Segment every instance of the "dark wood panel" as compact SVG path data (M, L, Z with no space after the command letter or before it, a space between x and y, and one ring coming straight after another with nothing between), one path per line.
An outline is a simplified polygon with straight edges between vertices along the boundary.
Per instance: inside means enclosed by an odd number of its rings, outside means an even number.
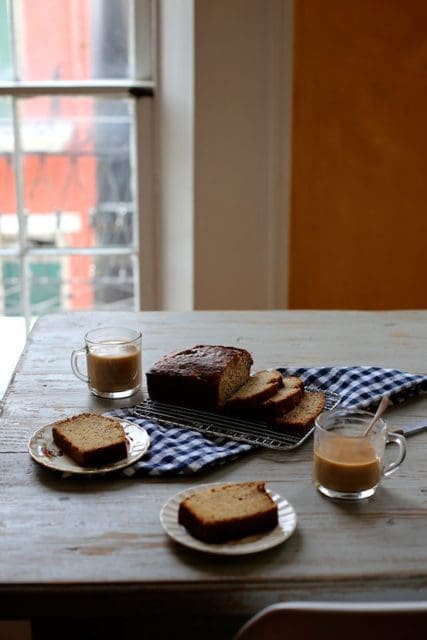
M427 217L424 210L427 197L427 129L425 125L427 109L427 42L425 26L427 22L427 3L422 0L345 0L298 0L295 4L294 105L290 308L382 309L427 308L427 290L424 279L427 244Z

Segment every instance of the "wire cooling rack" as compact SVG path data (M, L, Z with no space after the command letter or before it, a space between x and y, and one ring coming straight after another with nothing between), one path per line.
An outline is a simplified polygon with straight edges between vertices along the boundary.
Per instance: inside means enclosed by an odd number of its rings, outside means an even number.
M156 402L157 401L145 400L131 409L131 413L138 417L147 419L166 426L177 426L192 429L209 435L222 437L271 449L287 450L294 449L302 445L312 434L314 426L306 433L298 433L289 429L273 427L263 420L256 420L207 411ZM325 410L331 410L339 403L340 397L337 393L322 390L325 394ZM319 388L306 386L306 391L319 391Z

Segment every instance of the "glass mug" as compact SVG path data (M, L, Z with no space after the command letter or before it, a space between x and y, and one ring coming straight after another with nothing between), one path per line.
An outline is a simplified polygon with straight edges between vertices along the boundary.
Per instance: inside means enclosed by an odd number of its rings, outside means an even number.
M142 376L141 367L141 333L135 330L115 327L106 327L89 331L85 336L85 346L77 350L73 350L71 356L71 367L75 375L81 380L87 383L90 391L96 396L113 399L125 398L132 395L140 389ZM86 357L86 375L79 367L79 359L82 355Z
M390 476L402 463L406 454L406 440L401 434L388 432L386 421L378 419L368 434L364 435L374 415L368 411L345 409L338 409L328 412L324 412L315 420L313 463L313 476L314 484L321 493L329 497L351 500L360 500L373 496L383 476ZM395 443L398 447L397 455L393 461L386 464L384 460L386 444Z

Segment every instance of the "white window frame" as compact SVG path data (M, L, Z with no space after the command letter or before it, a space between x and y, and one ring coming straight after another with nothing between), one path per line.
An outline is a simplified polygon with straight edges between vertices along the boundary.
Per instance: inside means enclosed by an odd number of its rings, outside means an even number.
M129 4L132 18L128 23L132 26L129 36L131 59L131 80L104 80L37 82L19 81L17 71L17 44L14 40L14 0L9 0L13 54L15 65L15 79L10 82L0 82L0 97L9 97L12 103L13 123L15 142L15 168L17 203L17 212L19 227L18 251L0 248L0 257L15 257L20 263L22 302L27 331L31 323L26 265L30 257L87 255L94 256L128 255L139 265L135 270L135 310L155 308L156 304L154 244L151 240L154 234L153 175L154 136L153 101L155 82L155 42L156 6L154 0L134 0ZM135 98L135 119L131 152L135 175L135 234L133 247L107 248L101 247L57 248L27 248L26 243L23 192L23 180L22 145L18 104L19 99L48 95Z

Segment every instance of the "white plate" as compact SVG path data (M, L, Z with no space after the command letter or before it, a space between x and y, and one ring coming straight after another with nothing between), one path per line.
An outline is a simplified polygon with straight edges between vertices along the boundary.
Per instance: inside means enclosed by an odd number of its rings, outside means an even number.
M127 457L113 463L100 467L82 467L72 460L69 456L65 455L59 447L53 441L51 424L45 426L36 431L31 438L28 445L28 450L32 458L40 464L48 468L65 473L92 475L110 472L125 468L140 459L148 449L150 444L150 439L146 430L139 426L130 422L123 420L119 420L125 430L128 453Z
M278 507L278 513L279 523L273 530L224 543L218 544L207 543L194 538L183 526L178 523L178 511L180 502L198 489L227 484L223 482L206 484L184 490L173 497L163 506L160 515L161 523L166 533L175 541L193 549L219 555L242 555L260 552L280 544L289 538L295 530L297 522L296 512L290 503L278 494L266 489Z

